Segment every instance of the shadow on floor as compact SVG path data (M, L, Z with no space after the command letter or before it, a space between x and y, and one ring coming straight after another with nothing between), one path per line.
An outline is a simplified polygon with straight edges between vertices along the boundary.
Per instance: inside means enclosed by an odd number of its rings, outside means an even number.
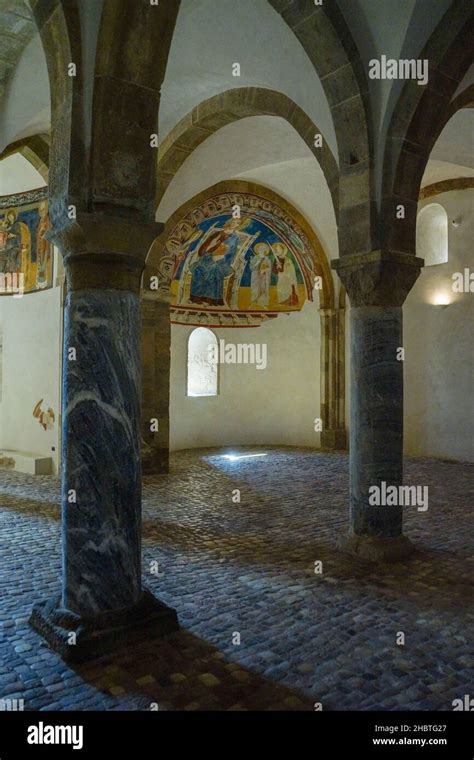
M134 646L132 651L124 649L87 665L74 665L73 669L83 681L107 696L120 698L120 709L128 709L127 702L133 702L135 709L154 710L313 710L314 706L311 700L295 691L256 674L228 660L222 652L184 629L166 637Z

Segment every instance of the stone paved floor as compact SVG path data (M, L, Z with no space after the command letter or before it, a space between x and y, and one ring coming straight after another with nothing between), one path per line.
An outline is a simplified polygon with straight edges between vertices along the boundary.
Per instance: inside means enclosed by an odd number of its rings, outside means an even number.
M266 456L226 460L218 450L175 453L170 476L144 478L144 569L147 583L162 600L177 609L182 630L164 640L147 643L74 670L63 663L26 624L32 603L57 591L60 565L58 483L55 479L22 475L8 471L0 472L0 697L24 699L26 709L145 710L254 709L277 710L309 710L319 701L325 710L417 709L450 710L452 699L474 693L473 607L472 602L474 465L409 459L406 464L406 482L430 486L429 512L407 509L406 532L420 550L413 558L398 565L374 565L348 559L334 551L334 540L347 523L347 457L343 454L322 454L302 449L244 449L239 454L267 452ZM314 574L314 562L323 561L323 575ZM397 632L405 632L405 646L396 645ZM233 489L241 489L241 503L232 501ZM241 645L233 643L234 633L240 633ZM149 572L158 561L159 576Z

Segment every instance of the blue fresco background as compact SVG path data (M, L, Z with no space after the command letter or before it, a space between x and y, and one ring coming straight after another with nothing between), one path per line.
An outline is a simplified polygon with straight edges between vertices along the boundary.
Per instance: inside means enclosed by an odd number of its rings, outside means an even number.
M252 255L251 252L255 244L263 242L271 245L277 242L283 242L289 249L290 253L290 257L295 266L297 282L299 284L303 284L304 280L301 272L299 263L290 246L274 231L270 228L262 220L251 218L243 231L252 236L258 232L258 237L254 240L252 245L245 255L247 262L240 283L240 287L250 287L251 283L251 271L249 262ZM225 222L232 218L231 213L227 212L202 221L195 226L195 230L201 230L205 233L213 226L222 227ZM186 258L182 261L175 275L175 280L179 280L186 262L195 249L202 243L202 237L195 241L190 246L187 252ZM270 285L277 285L277 275L272 273ZM276 259L271 251L270 258L272 262Z

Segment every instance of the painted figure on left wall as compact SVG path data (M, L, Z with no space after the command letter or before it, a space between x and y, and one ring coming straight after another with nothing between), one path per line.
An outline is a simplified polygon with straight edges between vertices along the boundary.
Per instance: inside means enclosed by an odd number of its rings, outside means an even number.
M1 223L0 230L0 270L4 273L16 273L22 271L22 256L28 251L29 234L28 227L18 219L18 213L16 209L11 208L6 211L5 216Z
M23 293L30 293L52 287L53 271L53 248L45 236L49 227L47 188L42 188L11 196L0 196L0 274L23 275ZM1 295L8 295L12 292L9 288L9 290Z

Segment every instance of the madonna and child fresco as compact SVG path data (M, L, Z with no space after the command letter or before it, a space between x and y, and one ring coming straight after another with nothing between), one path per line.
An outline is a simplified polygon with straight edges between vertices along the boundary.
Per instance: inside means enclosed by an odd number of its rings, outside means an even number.
M46 191L34 191L20 195L0 198L0 285L0 295L10 294L21 278L23 292L31 292L45 289L52 286L53 269L52 248L45 235L49 227L48 210Z
M247 311L271 314L300 310L307 300L312 300L315 276L318 272L308 239L287 213L272 203L256 196L229 194L223 194L197 208L173 229L167 240L161 266L161 275L166 272L173 310L204 310L215 314Z

